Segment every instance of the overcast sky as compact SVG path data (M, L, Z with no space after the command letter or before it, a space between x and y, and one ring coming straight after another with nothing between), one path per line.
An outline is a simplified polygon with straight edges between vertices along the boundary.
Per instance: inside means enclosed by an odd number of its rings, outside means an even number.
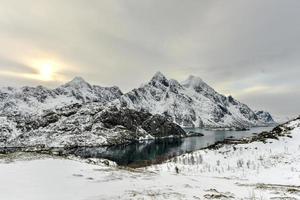
M44 0L0 0L0 84L4 86L43 85L50 87L54 87L76 76L81 76L90 83L106 86L117 85L124 91L131 89L150 79L156 71L160 71L170 78L182 80L191 74L200 77L218 91L226 95L231 94L254 109L265 109L276 115L287 116L300 115L300 0L209 0L205 1L195 0ZM41 75L40 67L51 65L51 78Z

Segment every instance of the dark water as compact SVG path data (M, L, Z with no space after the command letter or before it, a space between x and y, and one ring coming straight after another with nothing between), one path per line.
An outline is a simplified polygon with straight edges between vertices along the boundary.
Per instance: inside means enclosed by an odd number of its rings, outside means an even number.
M259 133L263 131L267 131L272 129L274 127L258 127L245 131L226 131L218 130L218 131L199 129L200 128L192 129L186 129L186 131L192 130L198 132L205 134L201 137L196 136L192 137L177 139L167 139L151 141L147 141L140 143L134 143L129 145L123 146L105 147L81 148L77 148L72 150L72 154L82 157L87 158L105 158L114 161L119 165L133 167L140 167L149 165L159 163L169 158L189 152L201 149L213 144L219 141L230 138L239 139L244 137L253 136L253 133Z

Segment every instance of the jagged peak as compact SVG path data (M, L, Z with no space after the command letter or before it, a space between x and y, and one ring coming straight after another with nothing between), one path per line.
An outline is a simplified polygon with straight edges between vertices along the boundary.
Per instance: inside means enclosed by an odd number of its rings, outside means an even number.
M210 89L211 90L213 89L208 85L199 77L192 75L191 75L184 81L180 83L185 87L190 88L201 87L205 87Z
M203 84L204 82L201 78L193 75L190 75L186 80L182 82L183 85L192 86Z
M166 80L168 79L164 76L166 75L164 75L159 71L155 73L151 80L157 80L158 81L162 80Z
M180 83L175 79L169 79L169 83L175 85L180 85Z
M69 83L87 83L82 77L78 76L77 76L73 78Z
M199 77L192 75L190 75L185 81L181 82L181 85L187 88L192 88L196 91L199 92L204 91L213 94L217 93L214 89L205 82Z
M167 78L160 72L158 72L160 71L156 72L149 83L152 85L157 85L157 83L161 84L167 87L169 86L169 82Z
M200 77L192 75L189 75L188 80L194 80L203 81Z
M75 77L70 81L63 85L63 87L71 87L69 86L78 88L89 87L89 88L92 86L81 77L77 76Z

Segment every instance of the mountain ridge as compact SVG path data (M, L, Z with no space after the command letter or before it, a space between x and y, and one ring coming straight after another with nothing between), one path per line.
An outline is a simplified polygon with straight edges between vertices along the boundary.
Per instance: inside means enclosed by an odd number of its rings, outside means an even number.
M117 105L139 110L146 110L154 114L161 114L172 119L176 123L184 127L220 128L228 128L232 127L241 128L247 128L253 126L265 126L271 123L275 123L270 114L271 119L267 120L262 117L259 118L256 113L245 104L238 101L231 96L227 97L217 92L200 78L192 75L180 83L176 80L172 79L167 79L161 72L157 72L147 83L124 94L119 98L114 101Z
M22 118L25 116L40 115L46 110L67 106L75 103L84 104L93 102L97 102L101 104L106 104L138 110L146 110L153 114L161 114L178 124L184 127L224 128L234 127L243 128L267 125L274 122L270 114L263 111L256 112L252 110L246 105L239 102L231 96L227 97L217 92L199 77L191 75L185 80L180 82L174 79L168 79L165 75L160 72L156 72L152 78L141 86L130 91L124 94L117 86L105 87L90 84L81 77L75 77L70 81L53 89L49 89L43 86L31 87L26 86L18 88L8 87L0 88L0 116L5 116L12 121L16 116Z
M56 107L61 107L75 103L79 103L96 102L106 103L113 100L117 98L123 94L121 90L117 86L109 87L103 87L95 85L91 85L84 80L83 78L79 77L75 77L74 79L64 84L53 89L49 89L43 86L32 87L24 86L19 88L7 87L0 88L0 115L6 115L10 113L21 114L41 114L42 110L53 109Z

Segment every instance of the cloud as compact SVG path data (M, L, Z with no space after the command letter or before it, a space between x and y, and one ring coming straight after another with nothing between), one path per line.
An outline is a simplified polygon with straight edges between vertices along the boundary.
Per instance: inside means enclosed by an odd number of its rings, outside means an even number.
M250 1L242 0L234 0L229 2L214 0L205 1L191 0L184 1L178 0L167 0L163 1L153 0L130 0L126 1L118 0L91 1L75 0L28 0L24 1L14 0L0 0L1 5L0 10L0 68L1 84L9 84L14 85L29 84L34 85L41 84L52 87L77 75L82 76L92 83L103 85L119 85L125 91L138 86L149 79L158 69L170 77L182 80L190 74L199 76L219 91L228 94L236 94L238 98L255 107L265 107L279 114L289 114L277 109L282 103L276 99L284 99L297 102L289 99L295 91L289 89L299 87L300 61L300 50L299 41L300 29L299 12L300 4L299 0L254 0ZM33 62L52 60L57 65L57 79L51 82L46 82L27 76L14 76L18 74L36 74L39 67L33 67ZM300 107L292 109L290 107L286 110L294 110L292 114L300 111ZM13 75L12 79L6 78Z

